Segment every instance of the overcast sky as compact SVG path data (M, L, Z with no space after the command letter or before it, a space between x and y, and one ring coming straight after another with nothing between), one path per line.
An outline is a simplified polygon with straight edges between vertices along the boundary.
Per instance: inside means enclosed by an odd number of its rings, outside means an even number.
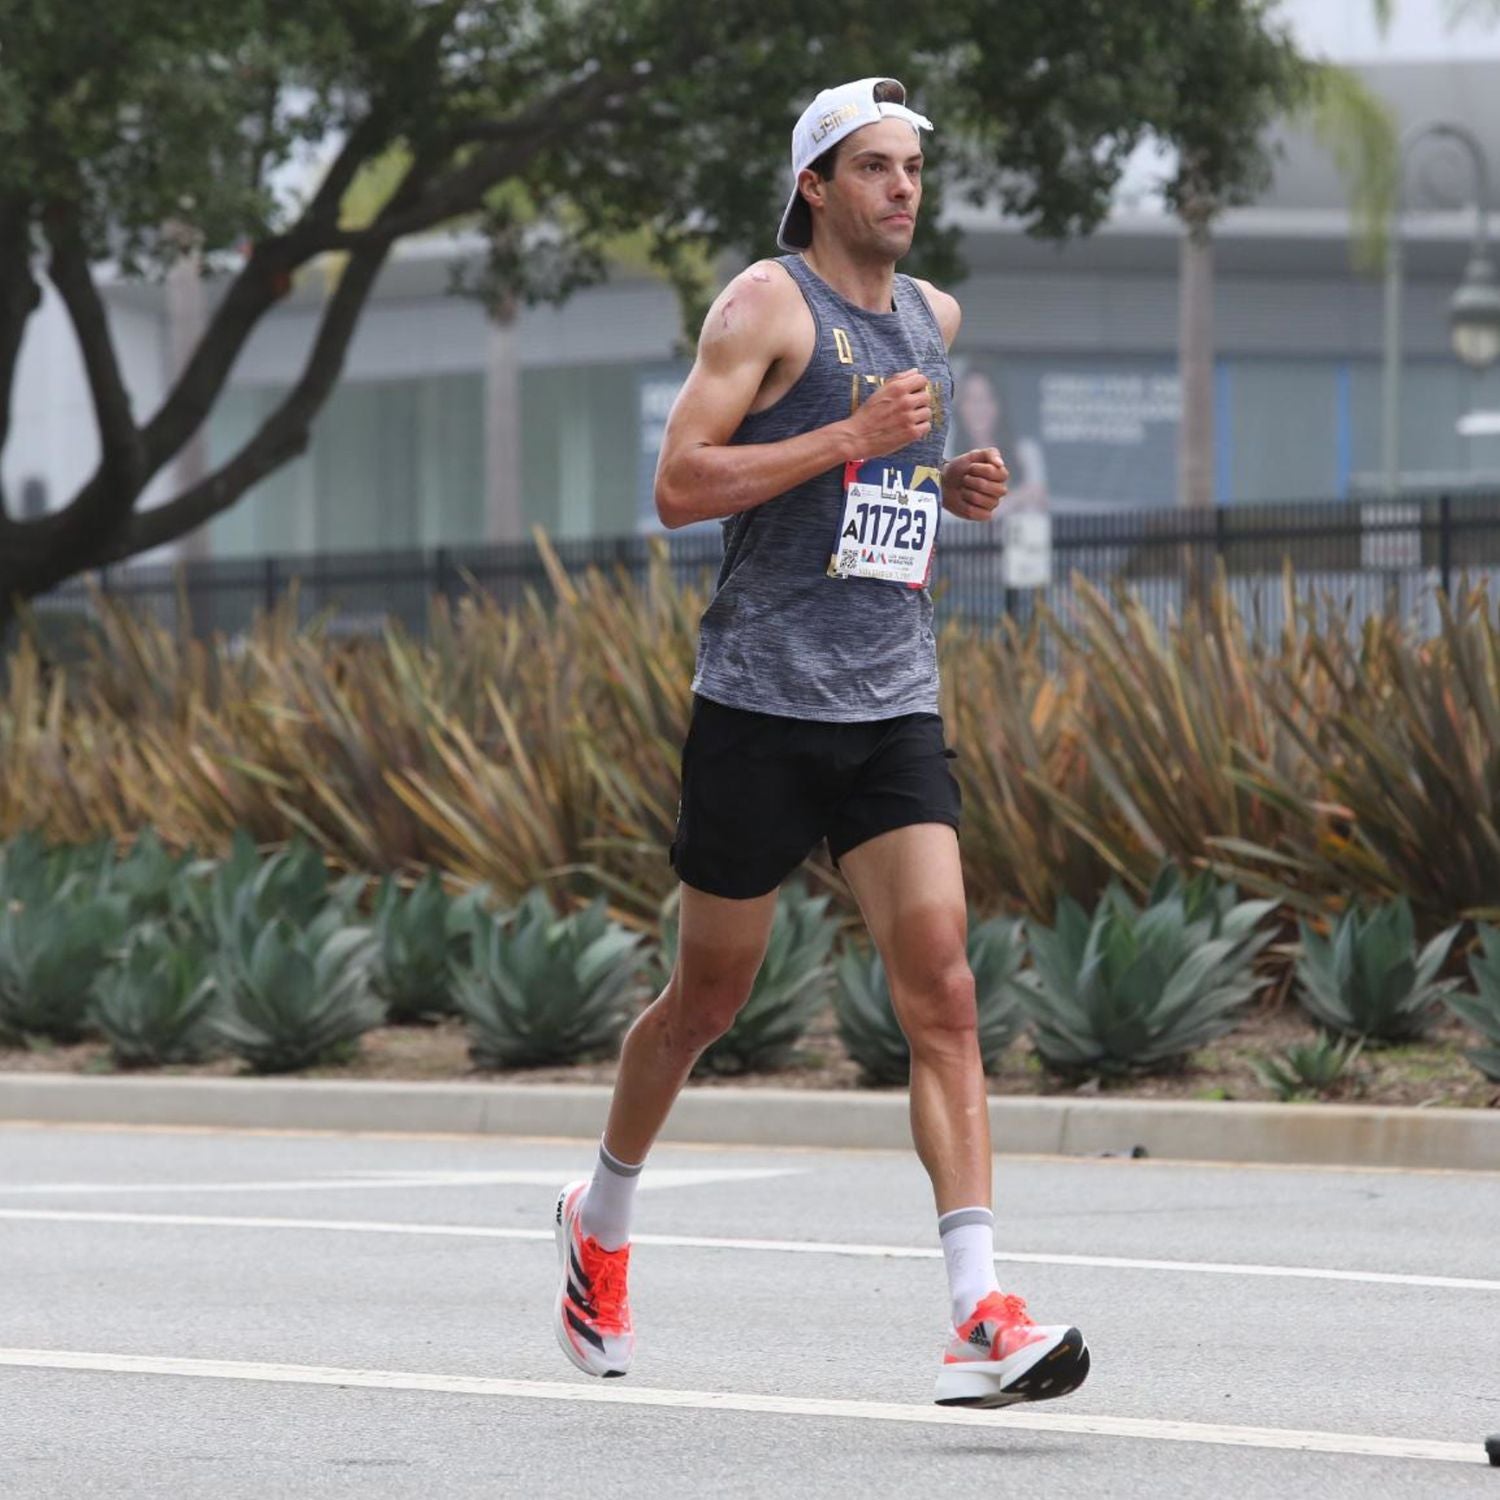
M1281 0L1281 7L1305 49L1341 62L1426 61L1478 56L1500 58L1500 25L1470 20L1452 26L1446 19L1448 0L1393 0L1394 18L1385 37L1375 25L1373 0Z

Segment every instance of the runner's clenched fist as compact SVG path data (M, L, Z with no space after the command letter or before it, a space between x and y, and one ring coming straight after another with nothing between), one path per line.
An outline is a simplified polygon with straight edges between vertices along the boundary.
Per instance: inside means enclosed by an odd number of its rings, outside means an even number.
M927 377L914 368L887 378L875 393L859 407L851 419L859 455L863 458L881 457L898 451L928 434L932 421L932 400Z
M967 520L992 520L1008 489L1009 472L998 449L989 447L970 451L952 458L944 467L942 478L943 505L950 513Z

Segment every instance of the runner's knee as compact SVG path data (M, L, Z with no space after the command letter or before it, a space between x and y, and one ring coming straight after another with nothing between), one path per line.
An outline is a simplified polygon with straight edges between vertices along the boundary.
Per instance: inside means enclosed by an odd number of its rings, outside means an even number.
M674 1048L686 1052L699 1052L725 1033L748 998L755 979L755 968L744 966L717 967L708 973L688 972L685 976L680 969L669 988L668 1035Z
M896 992L902 1024L914 1054L968 1051L977 1028L976 993L974 977L966 961L960 960L930 971L916 986L900 986Z

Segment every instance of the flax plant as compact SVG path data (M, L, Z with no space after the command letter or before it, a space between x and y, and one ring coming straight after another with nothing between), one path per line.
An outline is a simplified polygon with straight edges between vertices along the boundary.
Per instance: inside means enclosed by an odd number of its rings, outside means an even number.
M1190 606L1182 622L1162 632L1139 600L1122 592L1113 601L1079 578L1075 624L1057 627L1065 664L1085 675L1089 690L1077 723L1103 796L1090 803L1059 803L1059 812L1089 841L1103 845L1113 837L1105 813L1126 824L1142 857L1132 860L1122 846L1110 864L1141 891L1162 859L1198 867L1239 846L1275 847L1288 820L1284 807L1247 782L1241 771L1248 765L1270 767L1285 785L1305 793L1313 790L1317 768L1266 694L1267 677L1303 674L1295 636L1284 638L1279 658L1254 643L1221 573L1204 602Z
M1320 795L1306 796L1260 768L1254 778L1268 796L1279 798L1288 816L1278 848L1237 852L1277 863L1300 888L1383 900L1405 895L1432 924L1500 915L1500 638L1486 591L1478 588L1452 604L1442 599L1440 633L1424 641L1390 617L1366 620L1355 649L1348 634L1330 631L1309 638L1309 650L1332 689L1327 705L1310 704L1306 686L1285 678L1277 684L1279 713L1318 768Z
M967 887L975 907L986 912L1017 904L1037 916L1049 914L1063 893L1086 899L1128 866L1135 853L1128 828L1102 817L1085 833L1071 810L1100 800L1099 786L1089 764L1078 718L1087 689L1085 674L1076 667L1060 675L1045 668L1037 629L1021 632L1008 620L996 638L946 628L941 643L948 735L959 751L954 765L964 798L962 853Z

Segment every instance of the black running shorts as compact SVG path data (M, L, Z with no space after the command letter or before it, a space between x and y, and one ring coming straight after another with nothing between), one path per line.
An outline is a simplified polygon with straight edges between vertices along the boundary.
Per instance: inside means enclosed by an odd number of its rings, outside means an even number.
M900 827L931 822L959 826L961 799L939 715L924 713L857 723L828 723L742 710L697 696L683 753L681 801L671 863L684 884L719 897L747 900L775 889L825 837L834 861L867 840Z

